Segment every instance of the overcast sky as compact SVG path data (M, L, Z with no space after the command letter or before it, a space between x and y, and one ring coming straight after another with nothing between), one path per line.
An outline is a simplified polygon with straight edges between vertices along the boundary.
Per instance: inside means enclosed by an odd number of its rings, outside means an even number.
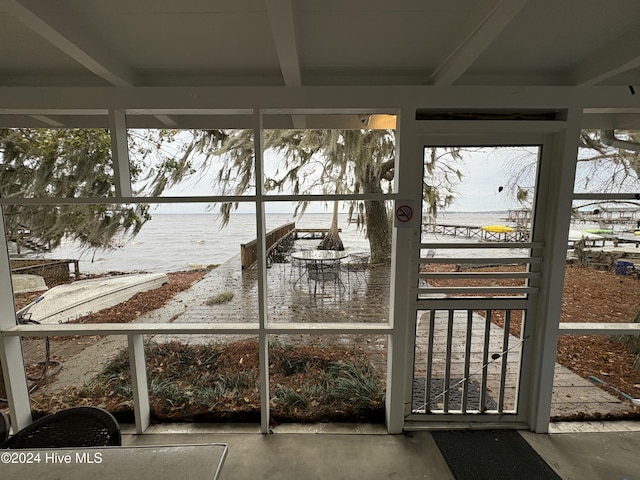
M520 147L497 147L493 148L474 149L464 153L464 160L456 165L462 172L462 181L455 187L456 199L447 211L502 211L525 207L516 200L514 188L508 187L514 171L518 171L520 166L535 161L537 149L532 148L524 149ZM197 195L211 194L210 186L213 180L205 178L198 180L189 180L167 191L164 196ZM205 204L176 204L174 205L160 205L155 213L202 213L208 211ZM293 211L293 205L289 203L274 203L268 205L267 213L288 213ZM532 187L534 174L531 172L518 182L523 187ZM323 205L319 203L310 207L309 212L332 212ZM248 213L253 211L252 205L241 206L239 212ZM211 169L208 173L209 178L215 178L215 169ZM278 162L271 159L267 163L273 165Z

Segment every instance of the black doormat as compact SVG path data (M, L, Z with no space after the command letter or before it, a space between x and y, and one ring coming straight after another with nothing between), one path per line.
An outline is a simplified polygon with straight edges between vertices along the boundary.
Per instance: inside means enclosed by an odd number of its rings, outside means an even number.
M444 458L456 480L562 480L516 430L475 430L473 431L438 431L431 433Z

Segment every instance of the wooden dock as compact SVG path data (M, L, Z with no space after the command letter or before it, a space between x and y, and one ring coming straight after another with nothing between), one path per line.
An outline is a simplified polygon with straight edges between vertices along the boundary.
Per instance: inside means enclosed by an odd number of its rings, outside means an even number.
M29 274L42 276L47 284L51 285L60 282L69 281L72 275L76 279L80 277L79 259L16 259L12 258L10 262L12 274ZM71 267L73 264L73 270Z
M270 231L266 235L266 246L268 258L276 251L280 245L288 239L299 240L322 239L326 236L329 230L328 228L296 228L295 223L291 222L282 225ZM241 244L241 260L242 270L247 269L254 268L256 264L258 255L257 252L257 241L255 239L245 244Z
M268 256L285 240L295 234L295 222L290 222L270 231L266 235L266 252ZM241 260L242 270L254 267L256 264L258 256L257 245L257 239L245 244L241 244Z
M511 242L525 242L529 240L529 232L524 229L513 227L513 231L503 232L493 232L484 230L485 227L465 225L437 224L429 226L428 233L447 235L457 237L473 238L486 241Z
M296 227L294 234L294 238L297 240L310 239L323 239L327 234L329 230L328 228L305 228L301 229ZM343 229L338 229L339 233Z

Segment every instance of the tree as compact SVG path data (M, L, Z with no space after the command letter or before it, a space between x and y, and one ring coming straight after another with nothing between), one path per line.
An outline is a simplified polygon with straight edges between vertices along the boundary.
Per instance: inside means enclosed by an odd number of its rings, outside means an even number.
M286 187L296 195L308 192L314 187L321 187L323 193L383 193L383 185L388 184L393 178L395 142L393 132L384 130L264 130L264 148L278 155L279 161L277 168L264 179L266 191L283 191ZM157 171L156 176L177 178L195 169L194 163L199 161L206 165L214 156L221 155L223 159L217 178L220 188L225 188L224 194L244 194L255 183L254 170L253 131L238 131L193 131L193 136L180 161ZM371 262L376 263L389 263L391 256L391 229L385 200L366 200L361 204L351 201L349 215L355 215L357 223L365 227L371 250ZM224 219L228 220L230 214L237 204L224 203L219 207ZM301 201L296 207L294 214L302 214L308 206L308 202Z
M629 189L637 191L640 174L640 152L606 145L598 131L586 130L581 132L580 139L580 148L578 156L577 178L576 187L580 189L601 192L620 192ZM640 142L640 132L634 131L621 132L621 139L636 143Z
M105 130L71 129L1 129L0 134L0 195L4 198L59 198L110 197L114 193L112 164L109 133ZM84 204L58 204L54 205L7 205L4 210L6 231L9 237L19 242L27 235L35 242L51 248L58 246L65 236L78 241L84 246L96 248L114 247L116 239L124 235L135 235L149 218L148 205L124 206L113 204L88 205ZM136 165L132 165L134 180L140 172Z
M438 212L453 203L456 197L456 192L455 188L462 178L462 174L459 167L462 162L463 158L461 154L461 149L454 147L431 147L425 149L423 157L424 170L423 175L422 189L423 193L423 205L424 215L429 223L435 223Z
M395 139L393 132L385 130L264 130L264 149L278 155L278 165L264 177L266 191L288 191L298 195L319 189L323 194L367 193L380 194L390 190L394 175ZM0 130L2 169L0 173L0 194L4 197L47 197L58 198L108 196L114 195L109 136L107 130L41 129ZM241 195L255 190L253 130L129 131L132 181L137 181L146 194L156 196L181 180L201 173L209 167L218 171L212 195ZM88 247L104 248L112 246L121 235L135 235L150 217L147 205L125 206L105 205L57 204L49 206L9 206L5 209L8 233L16 237L22 231L27 231L40 242L56 247L66 235ZM365 229L370 245L372 263L389 263L391 255L391 228L387 202L382 200L349 201L349 218ZM424 184L424 198L432 215L455 198L451 186L461 174L454 164L461 159L456 149L431 149L431 156L425 160L425 170L434 174ZM334 204L334 216L325 248L340 248L336 204ZM225 224L238 203L221 203L220 210ZM303 214L309 203L301 200L296 206L294 215Z
M576 192L586 193L590 192L605 193L638 192L640 185L640 152L608 145L602 138L600 131L592 130L584 130L580 133L575 184L574 188ZM524 204L531 201L531 194L533 190L529 183L525 189L520 184L519 179L533 177L537 167L536 162L514 162L511 166L509 188L515 191L517 199ZM622 140L640 143L640 132L635 131L618 132ZM579 207L599 205L605 203L624 203L638 206L638 202L622 201L595 201ZM579 214L574 207L574 215Z

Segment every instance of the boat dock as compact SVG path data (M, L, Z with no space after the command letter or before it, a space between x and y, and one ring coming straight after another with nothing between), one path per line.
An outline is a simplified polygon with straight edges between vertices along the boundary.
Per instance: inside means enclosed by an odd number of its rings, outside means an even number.
M323 239L327 234L329 230L328 228L296 228L294 232L294 237L296 240L313 239ZM342 228L337 230L341 233Z
M523 227L495 225L487 226L479 226L444 224L431 224L426 227L428 233L488 241L505 242L529 242L529 230ZM637 249L640 245L640 236L631 232L623 232L615 233L611 232L597 233L593 231L570 230L567 249L572 250L578 241L583 241L586 248L604 248L608 244L615 247L624 244L631 244Z
M266 235L266 246L268 259L272 260L271 255L277 255L280 245L289 239L298 240L321 239L325 237L330 229L326 228L296 228L295 222L291 222L282 225L270 231ZM257 245L257 239L241 245L241 259L242 269L247 269L255 267L258 258ZM339 233L343 230L338 229Z
M525 242L529 240L529 232L522 228L501 226L478 226L462 225L440 224L435 224L427 226L429 233L469 238L473 238L488 241L513 242Z

